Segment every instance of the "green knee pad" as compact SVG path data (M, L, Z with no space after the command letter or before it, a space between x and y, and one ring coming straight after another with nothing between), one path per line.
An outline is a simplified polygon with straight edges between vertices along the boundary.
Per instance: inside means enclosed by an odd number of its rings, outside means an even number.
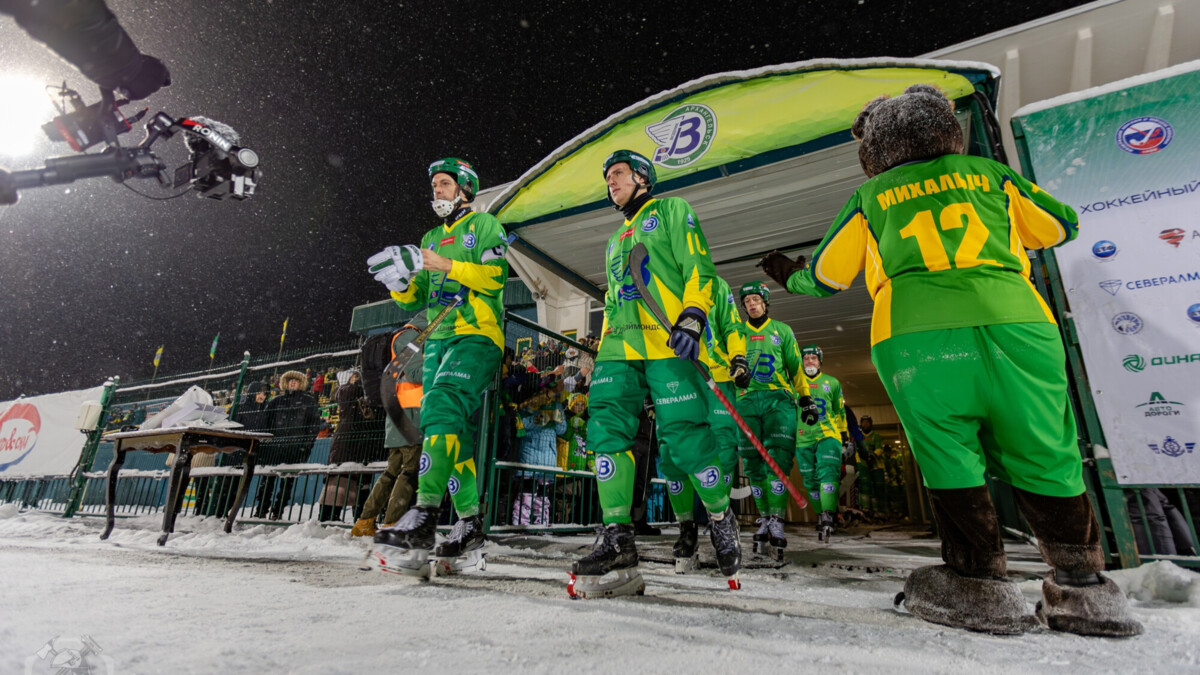
M597 486L604 524L628 524L632 522L630 512L633 500L633 491L636 475L635 462L632 451L596 455L596 470Z
M417 505L436 507L440 505L447 488L450 477L455 465L459 463L461 448L459 438L456 434L436 434L425 437L419 462L418 475L418 492Z

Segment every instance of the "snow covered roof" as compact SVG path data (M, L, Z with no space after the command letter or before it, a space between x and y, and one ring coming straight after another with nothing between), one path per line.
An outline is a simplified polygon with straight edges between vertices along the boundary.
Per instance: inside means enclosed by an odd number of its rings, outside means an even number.
M1141 74L1106 84L1075 92L1071 92L1041 101L1031 103L1021 107L1012 116L1016 118L1072 103L1178 76L1187 73L1200 70L1200 60L1194 60L1148 73Z

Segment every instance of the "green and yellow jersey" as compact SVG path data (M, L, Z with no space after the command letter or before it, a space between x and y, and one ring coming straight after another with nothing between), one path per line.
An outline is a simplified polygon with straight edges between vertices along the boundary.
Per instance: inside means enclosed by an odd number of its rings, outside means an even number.
M739 398L752 391L783 390L795 396L809 395L807 384L802 378L801 359L792 328L786 324L768 318L758 329L746 322L740 323L738 327L745 339L746 356L751 370L751 382L747 388L738 391Z
M1024 250L1054 247L1076 237L1079 220L1071 207L1062 204L1003 164L982 157L947 155L932 160L901 165L869 179L854 193L813 255L810 266L788 278L788 291L822 297L847 289L860 270L865 270L867 289L874 302L871 345L893 336L928 330L1009 323L1054 323L1053 315L1029 280L1030 262Z
M822 371L813 379L801 372L799 377L804 379L809 386L810 394L818 408L818 422L811 426L805 424L798 414L797 420L797 446L812 446L823 438L831 438L840 442L843 433L847 431L845 408L840 381Z
M607 285L604 326L596 361L617 360L657 360L677 357L667 346L669 333L645 306L631 277L632 272L640 274L652 296L669 318L677 317L685 307L696 307L707 314L713 303L712 286L716 274L698 218L688 203L680 198L651 199L609 238L606 253L606 269ZM639 243L645 244L648 254L642 270L630 271L628 261L629 252ZM701 341L700 359L708 364L708 347Z
M504 338L502 327L503 309L502 298L509 271L506 255L508 243L504 229L498 220L490 214L470 212L450 224L444 224L431 230L422 238L421 248L431 250L453 261L450 272L423 270L415 274L406 292L391 291L392 298L402 307L409 310L427 309L430 318L437 315L464 286L468 291L463 301L430 336L430 340L443 340L462 335L481 335L487 337L503 350Z
M708 323L706 337L709 358L706 363L715 382L728 382L732 381L728 371L733 357L740 355L745 356L746 352L745 340L739 328L740 321L735 298L727 282L717 275L713 280L712 306L708 313Z

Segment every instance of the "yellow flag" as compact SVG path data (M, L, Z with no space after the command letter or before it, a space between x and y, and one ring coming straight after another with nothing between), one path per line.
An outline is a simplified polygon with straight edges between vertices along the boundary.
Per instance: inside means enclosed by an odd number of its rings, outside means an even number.
M283 344L285 339L288 321L290 317L285 319L283 323L282 332L280 341L281 345Z
M160 346L157 350L154 357L153 362L154 367L156 368L159 366L162 354L163 354L163 346Z

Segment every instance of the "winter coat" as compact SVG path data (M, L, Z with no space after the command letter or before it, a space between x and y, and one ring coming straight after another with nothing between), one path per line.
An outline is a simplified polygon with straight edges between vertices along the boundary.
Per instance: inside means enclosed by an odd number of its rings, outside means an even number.
M536 424L539 413L530 414L522 418L526 433L522 440L519 452L519 463L550 467L557 466L557 437L565 433L567 426L560 406L556 403L551 407L538 412L551 416L544 425ZM552 476L546 476L546 480L552 480Z
M337 464L353 461L362 462L365 458L363 444L364 426L360 413L358 401L363 394L362 382L351 382L339 388L336 400L339 412L338 423L330 445L329 464Z
M269 431L275 435L263 455L263 463L301 463L306 461L320 427L321 419L316 399L307 390L307 377L296 371L289 371L282 376L280 382L285 392L269 401L266 409L269 422ZM300 385L296 391L287 391L288 381L294 378L300 379Z
M317 375L314 381L312 388L312 393L315 395L322 395L325 384L325 377L323 373Z

